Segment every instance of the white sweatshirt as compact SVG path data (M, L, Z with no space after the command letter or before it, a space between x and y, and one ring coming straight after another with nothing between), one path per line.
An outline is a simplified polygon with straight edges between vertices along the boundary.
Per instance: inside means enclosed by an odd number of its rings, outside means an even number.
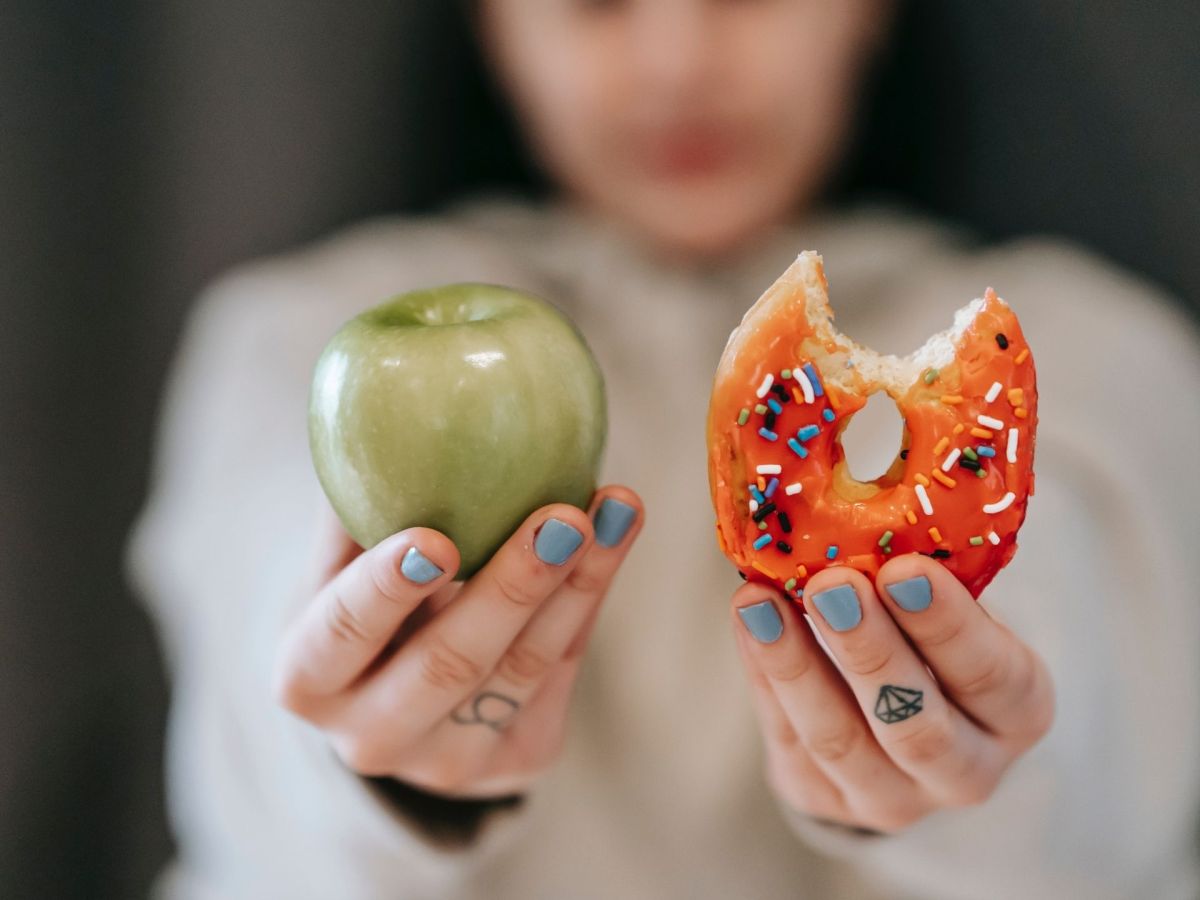
M437 217L376 219L294 252L238 268L206 290L193 311L167 392L149 501L128 544L130 573L159 626L173 676L168 796L181 854L159 884L164 896L186 898L622 898L1192 898L1200 895L1195 829L1200 802L1200 582L1193 569L1200 501L1200 352L1190 324L1145 284L1060 241L1026 240L984 250L931 223L878 208L821 217L776 232L743 255L716 268L665 266L613 228L566 208L487 199ZM881 351L907 352L948 324L953 311L991 285L1016 309L1035 355L1041 389L1036 488L1016 557L981 600L1045 657L1057 685L1058 717L1051 734L1011 768L993 797L982 806L936 813L896 836L860 836L784 813L764 784L761 743L730 629L729 596L740 580L716 548L705 471L704 417L716 360L742 313L803 248L823 253L840 329ZM305 405L313 362L338 325L361 310L412 287L472 279L511 284L553 299L577 321L606 373L611 430L602 479L630 484L646 499L647 525L607 599L575 691L565 755L518 809L490 815L478 840L463 849L438 844L339 763L320 732L274 706L267 685L279 634L310 596L313 523L322 498L308 454ZM889 431L874 442L883 461L895 454L897 436Z

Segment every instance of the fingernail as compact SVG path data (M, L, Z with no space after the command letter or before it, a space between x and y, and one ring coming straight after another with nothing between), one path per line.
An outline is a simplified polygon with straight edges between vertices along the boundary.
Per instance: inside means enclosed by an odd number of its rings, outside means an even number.
M583 542L583 535L579 530L560 520L551 518L542 525L535 539L534 550L539 559L551 565L561 565L567 561Z
M769 599L759 603L737 609L738 613L746 628L755 639L761 643L771 643L779 639L783 632L783 622L774 604Z
M416 546L411 546L402 557L401 566L401 572L408 579L417 584L425 584L444 574L443 570L423 555Z
M597 542L605 547L613 547L620 543L636 517L636 509L627 503L611 498L606 498L597 510L594 520L594 526Z
M812 600L822 616L833 630L841 632L854 628L861 620L861 609L857 595L853 587L846 583L813 595Z
M926 609L931 603L932 598L930 581L924 576L919 576L884 586L891 597L902 609L912 612L917 612Z

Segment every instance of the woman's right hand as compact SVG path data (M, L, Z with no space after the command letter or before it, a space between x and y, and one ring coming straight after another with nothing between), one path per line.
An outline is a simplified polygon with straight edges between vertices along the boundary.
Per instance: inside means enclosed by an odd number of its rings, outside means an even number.
M285 635L275 667L276 696L281 705L324 730L343 762L361 775L392 777L427 791L460 798L485 798L524 792L555 760L563 743L569 698L586 643L608 586L642 525L641 500L628 488L611 486L597 490L588 513L563 503L546 506L530 516L482 569L464 584L451 582L459 564L459 552L445 535L427 528L409 528L362 552L330 515L333 535L317 595Z

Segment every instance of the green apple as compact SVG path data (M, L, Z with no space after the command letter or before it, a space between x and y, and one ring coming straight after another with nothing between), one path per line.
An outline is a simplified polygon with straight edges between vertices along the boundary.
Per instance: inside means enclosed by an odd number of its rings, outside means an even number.
M321 485L349 534L366 549L398 530L417 525L438 529L454 541L461 554L460 578L468 577L480 568L529 513L546 504L559 501L585 508L593 493L607 428L604 386L599 367L578 330L560 311L542 299L507 287L468 282L401 294L351 319L332 337L315 366L308 416L311 453Z

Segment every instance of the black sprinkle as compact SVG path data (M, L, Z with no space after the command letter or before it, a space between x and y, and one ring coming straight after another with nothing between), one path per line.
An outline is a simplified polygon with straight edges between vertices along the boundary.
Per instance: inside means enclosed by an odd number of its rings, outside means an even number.
M948 550L939 548L934 550L930 555L933 559L945 559L950 557L952 553Z
M908 456L909 450L904 448L900 453L900 457L902 460L906 460Z
M995 338L997 343L1002 350L1007 350L1009 345L1007 337L1002 333L998 333Z
M792 527L787 513L780 511L777 516L781 529L785 533L791 533Z
M770 391L776 395L782 403L790 402L790 397L785 388L777 383L772 385Z
M792 553L792 547L787 543L779 539L776 543L777 548L786 554Z
M753 519L756 524L760 522L776 510L776 505L772 502L768 502L757 510L752 516Z
M747 580L747 576L744 572L739 569L738 572L739 577L743 580Z
M959 465L966 469L973 471L976 471L982 468L981 464L978 462L962 456L959 461Z
M775 426L776 419L776 415L773 411L769 410L764 414L765 426L767 429L773 431Z

